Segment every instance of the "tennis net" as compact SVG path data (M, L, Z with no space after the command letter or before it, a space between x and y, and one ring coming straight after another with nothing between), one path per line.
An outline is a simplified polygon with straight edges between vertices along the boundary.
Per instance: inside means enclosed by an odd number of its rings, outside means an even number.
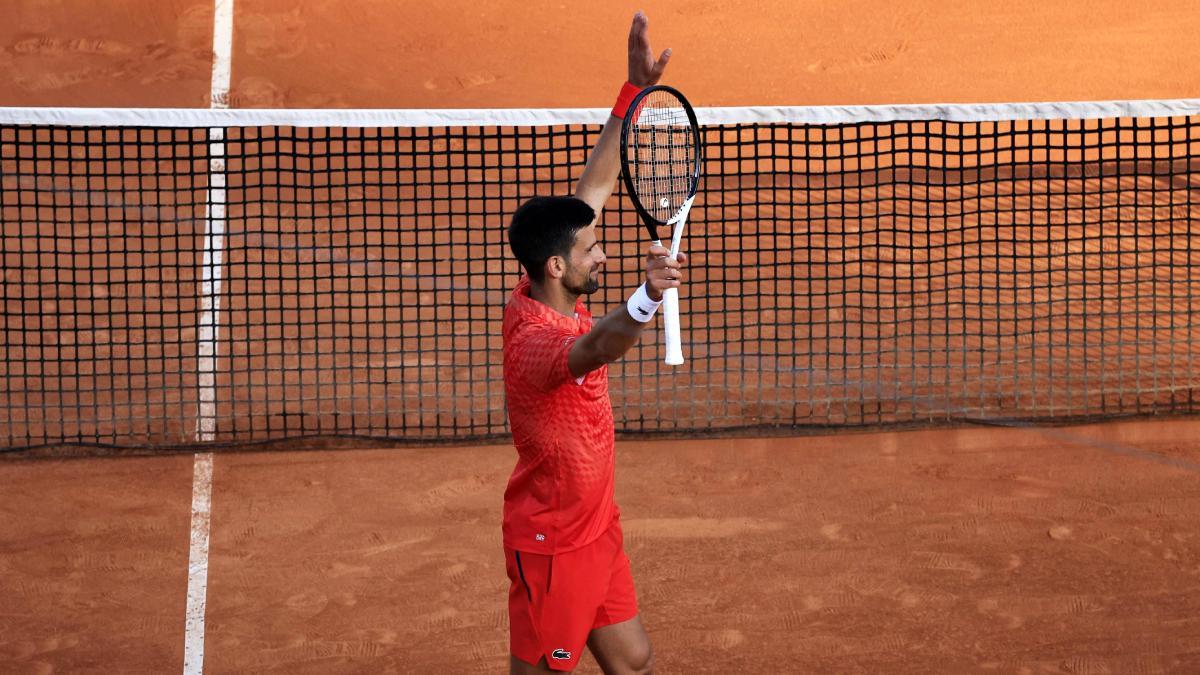
M499 328L505 300L520 274L504 240L508 216L529 195L570 193L606 114L600 110L392 111L53 110L0 108L0 255L3 261L0 447L15 449L58 443L161 447L345 436L411 442L502 440L507 436ZM1200 234L1196 222L1200 184L1200 100L1091 103L698 110L706 145L703 182L683 245L693 258L681 308L686 365L661 366L661 336L650 335L610 372L616 425L623 436L1008 421L1056 422L1131 415L1195 414L1200 408ZM592 312L610 310L638 283L643 231L624 195L617 194L602 217L601 239L611 259Z

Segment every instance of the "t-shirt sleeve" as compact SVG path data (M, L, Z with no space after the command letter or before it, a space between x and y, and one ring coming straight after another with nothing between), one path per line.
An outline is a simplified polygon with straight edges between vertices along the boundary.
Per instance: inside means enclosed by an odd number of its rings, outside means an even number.
M512 347L512 363L520 377L533 387L542 391L549 391L573 379L569 371L568 360L569 351L578 337L573 333L558 327L547 325L535 325L521 331Z

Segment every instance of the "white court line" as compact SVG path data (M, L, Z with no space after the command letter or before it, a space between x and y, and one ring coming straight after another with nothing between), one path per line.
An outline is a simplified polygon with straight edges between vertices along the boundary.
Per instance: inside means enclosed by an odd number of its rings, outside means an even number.
M200 442L214 442L216 435L216 395L215 380L219 338L220 296L221 292L226 215L226 190L224 129L211 127L208 131L210 161L204 223L205 227L202 249L200 313L198 329L198 363L199 409L197 420L196 440Z
M213 59L213 66L211 86L211 108L223 109L228 107L228 98L231 76L232 41L233 25L233 8L234 0L215 0Z
M210 530L211 492L213 457L210 452L195 455L187 598L187 606L185 624L185 644L183 674L188 675L197 675L203 672L204 644L204 630Z
M216 401L215 378L218 349L220 305L226 213L225 150L223 128L209 128L209 182L205 208L198 349L199 407L195 440L201 442L214 441L216 432ZM187 607L185 617L184 675L203 674L209 541L210 537L213 457L211 453L200 453L195 456L188 574ZM214 0L213 66L210 105L214 109L227 109L231 74L233 0Z
M200 408L197 423L197 441L204 442L215 441L216 413L215 379L219 332L220 298L222 279L226 208L226 189L224 130L220 127L209 128L209 186L207 191L201 279L201 315L199 323L198 367ZM214 23L214 56L211 93L212 108L227 108L231 64L233 0L215 0L216 15Z

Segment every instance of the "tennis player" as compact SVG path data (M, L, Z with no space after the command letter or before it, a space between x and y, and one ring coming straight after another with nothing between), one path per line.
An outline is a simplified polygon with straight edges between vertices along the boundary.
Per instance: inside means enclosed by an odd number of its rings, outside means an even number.
M660 80L671 50L654 59L647 36L647 18L640 12L634 16L628 40L628 80L592 152L573 197L534 197L516 210L508 231L510 247L526 273L512 293L504 316L504 375L509 419L519 457L504 495L503 536L509 587L511 673L538 673L573 670L586 644L605 673L650 673L653 660L650 642L640 620L629 561L624 552L618 508L614 501L614 426L606 369L636 344L656 312L665 289L680 286L686 256L668 260L668 249L651 245L645 260L645 281L623 305L594 322L581 297L598 291L606 259L596 234L597 216L612 193L620 170L619 137L625 110L636 93Z

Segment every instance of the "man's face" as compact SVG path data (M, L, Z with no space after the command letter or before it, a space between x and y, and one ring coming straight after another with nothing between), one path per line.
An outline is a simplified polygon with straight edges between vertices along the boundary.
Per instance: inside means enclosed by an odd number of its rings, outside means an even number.
M590 295L600 289L599 276L603 268L606 258L596 236L595 223L577 231L574 245L566 261L566 272L562 280L564 288L578 295Z

